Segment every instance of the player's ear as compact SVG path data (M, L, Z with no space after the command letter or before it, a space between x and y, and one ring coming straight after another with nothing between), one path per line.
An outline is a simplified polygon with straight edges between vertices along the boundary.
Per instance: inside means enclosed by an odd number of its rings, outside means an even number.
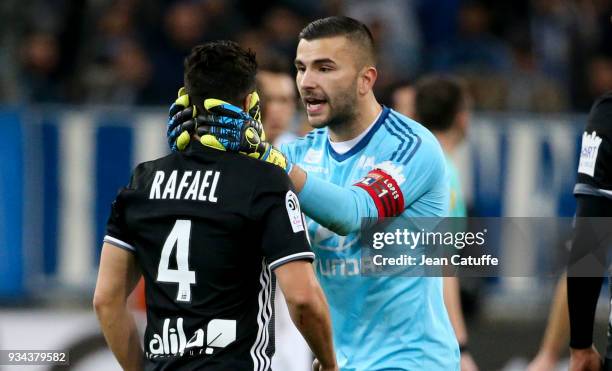
M377 78L377 69L373 66L365 66L362 70L359 78L358 85L358 91L360 95L364 95L368 93L372 90Z
M244 99L240 108L242 108L243 111L248 112L251 105L251 102L255 93L256 92L251 92L253 93L249 93Z

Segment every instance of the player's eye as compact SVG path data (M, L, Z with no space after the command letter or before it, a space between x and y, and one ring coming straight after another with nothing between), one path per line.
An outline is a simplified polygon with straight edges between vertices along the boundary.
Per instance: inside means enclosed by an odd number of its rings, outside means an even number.
M297 71L299 72L303 72L305 71L305 67L303 66L296 66Z
M332 68L328 66L321 66L319 69L320 72L328 72L332 71Z

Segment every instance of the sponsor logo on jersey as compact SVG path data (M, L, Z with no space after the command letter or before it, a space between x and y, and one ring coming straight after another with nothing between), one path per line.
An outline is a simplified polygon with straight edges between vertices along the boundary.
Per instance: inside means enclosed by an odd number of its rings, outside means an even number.
M299 202L297 196L292 190L287 192L285 200L288 215L293 232L297 233L301 231L304 231L304 227L302 215L300 208Z
M314 226L314 232L311 228L314 237L312 243L315 248L328 251L339 252L349 249L355 245L360 240L360 233L352 233L346 236L341 236L318 224L311 220L309 226Z
M149 341L147 356L149 358L153 358L165 356L182 356L186 353L190 355L206 353L208 355L214 354L215 348L224 348L236 340L236 320L214 319L208 323L206 333L201 328L196 330L192 336L187 340L183 326L183 318L177 317L175 327L170 326L171 319L167 318L164 320L162 334L153 334L153 339Z
M304 162L314 164L318 164L322 161L323 155L323 151L321 150L317 150L310 148L306 153L303 160Z
M590 134L586 133L588 132L583 133L582 142L578 172L588 175L592 177L594 176L596 162L599 149L602 140L594 131Z
M303 163L299 163L300 167L301 167L306 171L309 173L329 174L329 169L320 166L316 166Z
M315 262L315 270L319 275L328 277L333 276L355 276L360 274L360 258L317 258Z

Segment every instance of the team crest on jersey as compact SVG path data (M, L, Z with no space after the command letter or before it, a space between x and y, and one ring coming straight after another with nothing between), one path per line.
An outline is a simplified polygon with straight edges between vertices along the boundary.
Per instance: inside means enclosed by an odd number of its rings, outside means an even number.
M372 169L375 165L375 158L372 156L368 156L362 155L357 162L357 168Z
M385 161L375 165L372 167L383 170L385 173L390 175L394 179L396 183L400 186L404 183L405 179L403 172L403 166L398 164L391 161Z
M301 231L304 231L304 227L302 215L298 199L296 194L292 191L288 191L285 198L286 207L293 232L297 233Z
M373 174L369 174L360 181L360 184L367 185L365 186L370 186L381 179L382 177L382 175L375 173L371 173Z
M583 133L582 142L578 172L588 175L592 177L594 176L596 162L599 149L602 140L594 130L591 134L586 133L588 132Z

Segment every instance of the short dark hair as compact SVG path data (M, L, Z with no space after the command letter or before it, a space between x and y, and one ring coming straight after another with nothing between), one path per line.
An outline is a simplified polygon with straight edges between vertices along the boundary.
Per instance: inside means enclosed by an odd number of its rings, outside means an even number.
M299 34L299 39L303 39L308 41L316 39L339 36L344 36L361 46L364 50L369 58L371 63L375 63L376 59L376 54L373 36L370 30L364 23L352 18L344 16L333 16L325 18L318 19L308 24Z
M419 122L432 131L445 131L451 128L457 114L467 107L467 93L462 81L456 78L445 76L429 76L421 79L415 84L415 117Z
M222 40L202 44L194 47L184 61L184 84L187 92L199 105L205 98L217 98L239 106L244 98L255 89L256 83L257 64L255 54L250 50L245 50L233 41Z

